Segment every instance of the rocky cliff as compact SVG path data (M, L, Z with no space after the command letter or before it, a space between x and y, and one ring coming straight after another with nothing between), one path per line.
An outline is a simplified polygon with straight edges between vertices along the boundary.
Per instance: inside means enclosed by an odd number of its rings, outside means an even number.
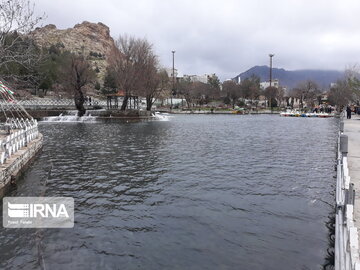
M31 34L37 45L41 47L49 48L53 45L60 49L82 54L88 59L97 73L99 81L103 82L104 77L108 64L108 60L115 45L113 38L110 35L109 27L101 23L91 23L86 21L80 24L77 24L72 28L62 30L57 28L55 25L51 24L40 28L36 28Z

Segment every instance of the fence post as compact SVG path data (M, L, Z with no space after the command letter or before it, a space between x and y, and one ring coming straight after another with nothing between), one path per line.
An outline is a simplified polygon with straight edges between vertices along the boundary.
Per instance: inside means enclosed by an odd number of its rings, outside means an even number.
M348 150L348 137L347 135L341 134L340 137L340 152L341 152L343 156L347 156Z
M340 121L340 132L343 133L344 131L344 122L342 121Z

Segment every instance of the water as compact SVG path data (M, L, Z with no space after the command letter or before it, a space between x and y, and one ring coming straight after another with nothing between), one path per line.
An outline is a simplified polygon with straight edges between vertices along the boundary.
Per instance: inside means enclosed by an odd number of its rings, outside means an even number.
M192 115L178 115L167 121L151 121L132 123L40 123L40 128L45 137L44 149L41 155L26 173L10 196L70 196L75 198L75 227L71 229L0 229L0 269L277 269L321 269L327 255L328 241L328 231L326 224L334 208L335 170L337 119L283 118L278 116Z
M59 116L55 116L45 117L41 120L44 122L94 122L96 121L96 117L92 116L91 113L92 112L87 111L85 116L80 117L77 115L78 111L76 110L72 111L69 111L65 114L61 113Z
M92 113L98 114L101 111L105 111L103 110L88 110L84 116L80 117L77 115L78 111L73 110L75 111L69 111L65 114L61 113L59 116L55 116L45 117L41 120L44 122L82 122L93 123L97 121L103 121L96 116L93 116ZM168 121L172 117L168 114L166 113L162 113L156 112L152 114L152 119L150 120L164 121ZM126 122L125 118L124 121Z

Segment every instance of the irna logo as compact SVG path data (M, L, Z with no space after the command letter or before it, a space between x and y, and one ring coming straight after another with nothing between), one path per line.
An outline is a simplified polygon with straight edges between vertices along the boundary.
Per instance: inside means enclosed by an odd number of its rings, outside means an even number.
M6 228L72 228L74 225L74 200L70 197L5 197L3 200L3 226Z
M64 204L12 204L8 201L8 215L9 217L18 218L32 218L41 217L46 218L50 217L55 218L64 217L69 218L69 215Z

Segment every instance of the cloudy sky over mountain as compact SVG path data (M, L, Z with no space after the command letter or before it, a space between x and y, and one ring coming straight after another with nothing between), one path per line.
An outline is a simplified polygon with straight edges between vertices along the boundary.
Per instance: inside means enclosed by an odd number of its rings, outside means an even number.
M175 65L181 74L193 74L216 73L223 79L233 77L255 65L267 65L269 61L268 53L275 53L274 66L291 70L298 69L335 69L340 70L360 62L360 1L356 0L240 0L139 0L135 1L123 0L104 0L100 1L82 0L34 0L38 13L45 12L48 18L42 24L54 23L58 28L69 28L83 21L102 22L110 27L111 35L116 39L124 33L148 39L153 44L163 66L172 67L172 56L171 51L175 50Z

